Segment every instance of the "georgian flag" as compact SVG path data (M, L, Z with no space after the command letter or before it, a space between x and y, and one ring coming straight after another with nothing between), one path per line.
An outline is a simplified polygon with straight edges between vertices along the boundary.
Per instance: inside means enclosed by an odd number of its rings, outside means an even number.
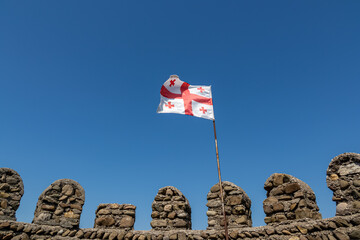
M160 103L157 110L158 113L174 113L183 114L214 120L213 104L212 101L211 86L194 86L180 80L177 75L171 75L169 79L163 84L160 93Z

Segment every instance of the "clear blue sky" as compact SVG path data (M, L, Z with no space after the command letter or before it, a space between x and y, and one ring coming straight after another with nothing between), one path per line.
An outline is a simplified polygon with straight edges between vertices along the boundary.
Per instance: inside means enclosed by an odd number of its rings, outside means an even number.
M178 74L182 80L194 85L212 85L214 108L217 127L223 180L231 181L245 190L251 199L254 226L264 225L262 202L267 196L262 184L274 172L291 174L309 184L317 196L317 201L324 219L335 215L335 203L331 201L332 193L326 186L325 175L330 159L344 152L360 152L359 136L360 66L360 1L0 1L0 167L14 168L23 178L25 190L17 216L19 221L31 222L38 197L45 188L57 179L70 178L79 182L87 192L80 227L93 227L96 207L101 203L130 203L137 206L135 230L150 230L151 204L159 188L170 185L177 187L189 199L192 209L193 229L205 229L207 225L206 208L206 195L212 185L218 182L212 121L174 114L156 114L160 89L171 74Z

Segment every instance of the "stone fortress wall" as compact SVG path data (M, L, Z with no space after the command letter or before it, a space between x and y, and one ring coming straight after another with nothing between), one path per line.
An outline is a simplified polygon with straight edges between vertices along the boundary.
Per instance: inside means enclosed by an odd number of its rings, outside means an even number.
M80 229L79 225L82 209L85 199L85 190L76 182L69 179L58 180L51 184L40 196L37 203L32 223L17 222L15 214L19 206L24 190L22 179L16 171L8 168L0 168L0 239L24 240L29 239L90 239L145 240L187 240L225 239L219 183L212 186L207 196L207 206L208 226L206 230L191 230L191 208L187 199L176 187L168 186L160 189L154 199L152 206L151 223L152 231L142 231L134 230L135 214L136 206L129 204L100 204L95 212L96 216L93 228ZM282 173L275 173L266 180L264 188L267 192L263 205L266 226L252 227L251 208L251 200L243 189L230 182L223 181L223 194L230 239L263 239L296 240L341 240L360 239L360 154L354 153L345 153L333 158L327 170L326 180L329 188L334 192L333 199L336 203L336 216L326 219L322 219L313 190L305 183L290 175Z

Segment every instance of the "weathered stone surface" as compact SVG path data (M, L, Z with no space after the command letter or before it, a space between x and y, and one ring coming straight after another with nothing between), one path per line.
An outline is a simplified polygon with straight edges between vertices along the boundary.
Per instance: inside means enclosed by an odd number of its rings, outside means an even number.
M160 214L158 211L153 211L151 215L152 218L159 218Z
M207 216L213 216L217 215L217 212L215 211L207 211L206 215L207 213Z
M151 223L152 228L160 228L164 227L163 228L167 227L167 221L165 220L152 220Z
M20 205L20 201L24 193L24 189L23 182L19 174L15 171L11 169L7 168L0 168L0 220L16 220L16 211Z
M176 216L176 212L172 212L168 214L168 218L170 219L174 219ZM178 216L180 217L183 215L179 216L181 215Z
M102 217L96 218L95 223L95 227L99 227L103 226L106 227L110 227L114 225L115 223L115 222L114 218L113 218L109 216L105 217Z
M239 205L241 204L242 200L241 194L240 196L229 196L227 199L226 205L230 206Z
M221 191L220 190L220 188L218 184L216 186L216 184L212 187L211 187L210 191L214 193L217 192Z
M222 205L220 200L209 200L206 205L206 206L210 208L214 208L221 207Z
M112 203L110 204L99 204L99 205L95 213L96 215L95 221L94 228L118 229L131 230L133 229L135 220L135 212L136 206L128 204L122 204Z
M75 214L72 210L70 210L64 213L64 215L65 218L75 219L79 219L80 217L80 215L79 214Z
M244 215L241 216L235 220L237 224L241 225L242 224L247 224L247 220L248 220L246 216Z
M173 226L177 228L185 228L187 225L188 224L187 221L186 221L182 219L175 219L173 222Z
M66 196L71 196L73 194L74 190L72 186L70 185L65 185L62 187L62 191L61 193Z
M354 153L345 153L337 156L331 161L327 170L327 177L326 179L328 187L333 191L333 200L337 202L336 215L343 216L351 214L360 212L360 209L356 203L356 202L360 200L360 154Z
M330 174L329 178L330 178L331 181L334 181L339 179L339 176L336 174Z
M359 229L355 229L350 232L349 235L350 239L360 239L360 226Z
M353 181L354 186L356 187L360 187L360 180L357 179Z
M338 240L350 240L350 237L345 233L341 231L335 231L334 234Z
M241 188L230 182L224 181L222 184L224 196L224 202L228 228L245 227L252 225L251 216L251 202L249 198L245 192ZM208 208L207 214L208 218L208 229L222 229L224 224L222 205L220 195L220 189L219 184L215 184L210 190L207 197L208 201L206 205Z
M56 181L49 186L40 196L36 207L34 216L33 223L48 225L54 225L61 226L67 228L78 228L80 220L80 216L85 199L85 194L84 190L80 185L80 184L70 179L62 179Z
M283 174L279 174L275 173L273 177L273 183L270 185L276 187L283 184L283 179L284 175Z
M191 209L188 201L184 195L176 188L171 186L167 186L159 190L157 195L156 195L152 204L152 212L151 216L153 220L151 221L151 225L154 230L161 230L184 229L191 229Z
M345 215L347 214L348 204L344 202L340 202L336 207L336 213L339 215Z
M170 240L176 240L178 236L177 237L177 233L173 233L175 234L171 234L169 237Z
M299 231L303 234L307 234L308 233L308 229L305 228L300 226L296 226Z
M55 206L51 205L47 205L45 204L40 207L44 210L55 211Z
M0 204L0 206L2 209L6 209L8 205L8 204L7 200L2 200Z
M133 228L134 224L134 218L130 216L127 216L123 217L120 221L120 227L123 228Z
M314 193L310 187L299 179L287 174L275 173L267 179L264 185L264 189L267 190L267 194L268 198L263 201L263 208L266 215L264 220L267 224L303 218L321 219L321 214L317 211L320 211L316 203L316 198Z
M285 186L285 192L286 194L290 194L298 190L300 190L300 185L296 182L292 183L290 183Z
M172 208L172 205L169 204L164 206L164 211L167 212L171 212Z
M216 224L216 220L209 220L208 223L209 226L214 226Z

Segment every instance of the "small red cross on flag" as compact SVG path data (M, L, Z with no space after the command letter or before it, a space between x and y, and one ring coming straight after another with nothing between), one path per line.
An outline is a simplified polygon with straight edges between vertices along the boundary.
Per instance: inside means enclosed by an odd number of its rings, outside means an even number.
M159 106L157 110L158 113L173 113L184 114L203 118L211 120L214 120L214 114L213 107L211 90L211 86L197 86L191 85L185 82L181 81L177 75L171 75L169 79L163 84L160 93L160 102Z
M170 109L175 106L173 105L172 105L170 101L166 104L165 102L165 106L169 108Z

